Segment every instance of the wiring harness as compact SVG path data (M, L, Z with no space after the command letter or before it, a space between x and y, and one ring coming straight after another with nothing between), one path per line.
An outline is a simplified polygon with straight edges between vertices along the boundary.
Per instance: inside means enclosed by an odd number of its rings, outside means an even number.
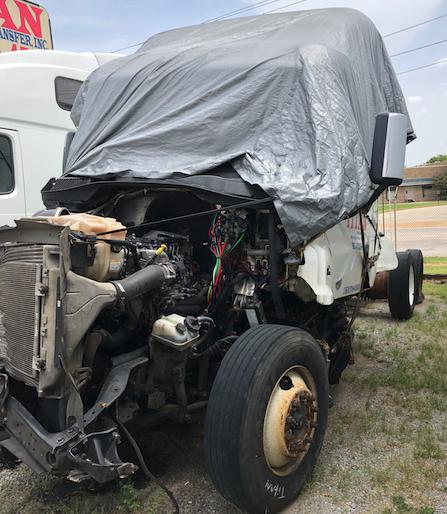
M208 232L210 250L215 256L215 263L210 284L208 290L208 304L211 305L219 295L222 290L225 274L223 263L224 258L230 255L245 237L245 228L239 227L240 223L235 223L229 219L225 212L219 212L214 216Z

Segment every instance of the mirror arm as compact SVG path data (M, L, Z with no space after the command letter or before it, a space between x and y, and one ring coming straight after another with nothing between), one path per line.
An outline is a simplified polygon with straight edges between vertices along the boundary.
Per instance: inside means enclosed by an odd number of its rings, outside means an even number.
M371 197L365 205L360 208L360 212L367 213L376 200L384 193L389 186L384 184L378 186Z

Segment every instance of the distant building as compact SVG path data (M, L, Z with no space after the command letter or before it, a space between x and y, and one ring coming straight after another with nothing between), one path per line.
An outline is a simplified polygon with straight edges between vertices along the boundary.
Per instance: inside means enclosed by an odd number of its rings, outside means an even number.
M447 173L447 162L443 163L437 163L405 168L404 171L404 178L403 182L397 189L397 197L396 201L399 203L404 202L410 202L431 201L438 200L438 191L433 188L433 178L440 175Z

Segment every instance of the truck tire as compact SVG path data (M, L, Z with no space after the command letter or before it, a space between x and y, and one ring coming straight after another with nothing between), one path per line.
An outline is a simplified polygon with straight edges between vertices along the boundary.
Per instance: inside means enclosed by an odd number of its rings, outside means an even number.
M398 266L396 269L389 272L388 287L388 302L391 314L394 319L401 320L406 320L411 319L416 301L416 274L412 255L408 252L397 252Z
M320 451L326 429L328 412L328 373L326 361L318 344L310 334L300 329L278 325L263 325L247 330L232 346L222 361L211 392L205 423L205 452L207 465L213 482L222 495L240 508L250 513L273 513L282 510L296 498L312 471Z
M423 280L424 270L423 255L421 249L408 249L407 252L410 253L413 259L415 274L415 304L417 305L422 303L424 299L423 288Z

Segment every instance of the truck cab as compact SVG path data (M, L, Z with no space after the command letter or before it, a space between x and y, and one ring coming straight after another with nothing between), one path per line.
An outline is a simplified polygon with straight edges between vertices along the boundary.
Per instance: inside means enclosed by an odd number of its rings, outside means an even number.
M50 177L59 175L62 168L63 153L66 134L75 128L69 114L78 91L86 77L100 65L118 56L116 54L76 53L58 51L32 50L25 52L8 52L0 55L0 225L12 224L19 217L31 215L43 208L40 193L42 187Z
M151 37L135 54L104 65L86 79L71 114L78 131L67 146L63 176L47 182L41 193L47 212L17 220L16 227L0 228L0 451L40 472L51 472L73 480L103 483L132 475L138 467L154 479L130 431L138 422L149 439L151 428L164 421L187 424L204 417L204 455L211 479L221 494L243 511L258 514L281 512L297 497L316 464L328 422L329 385L338 383L345 368L354 362L354 323L364 297L388 298L392 317L409 320L420 292L422 252L396 252L379 228L374 205L387 188L402 183L406 144L415 137L402 94L380 36L370 20L352 9L322 9L221 21L171 31ZM24 166L28 174L42 157L48 163L47 151L31 136ZM125 436L134 450L137 461L122 461L117 447ZM48 84L57 84L58 74Z

